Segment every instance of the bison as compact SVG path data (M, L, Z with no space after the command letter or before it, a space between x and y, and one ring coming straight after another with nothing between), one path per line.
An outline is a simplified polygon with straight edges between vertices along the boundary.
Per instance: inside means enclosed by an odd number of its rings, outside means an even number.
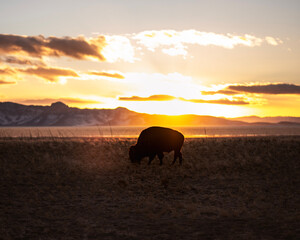
M162 165L162 160L164 156L163 152L170 152L174 150L174 159L172 163L173 164L175 163L177 158L179 157L180 166L182 163L182 155L181 150L184 140L184 136L179 132L175 130L169 128L159 127L149 127L141 132L136 145L130 147L129 151L129 155L131 162L136 162L140 163L142 158L149 157L149 161L148 164L150 164L157 154L160 161L160 165Z

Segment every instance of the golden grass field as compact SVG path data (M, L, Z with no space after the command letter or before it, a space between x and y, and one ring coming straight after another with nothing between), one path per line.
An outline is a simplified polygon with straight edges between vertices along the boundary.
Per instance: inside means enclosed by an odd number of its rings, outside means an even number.
M300 239L300 136L287 137L211 138L186 139L182 151L184 160L182 167L177 163L171 167L173 152L165 157L163 166L159 166L157 157L149 167L145 158L140 165L131 163L128 158L128 148L135 143L137 139L115 138L0 138L0 239L171 239Z

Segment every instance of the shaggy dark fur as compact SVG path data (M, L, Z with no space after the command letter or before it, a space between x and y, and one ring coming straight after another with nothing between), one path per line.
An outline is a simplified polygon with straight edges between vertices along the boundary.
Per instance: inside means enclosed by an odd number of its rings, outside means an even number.
M174 150L174 158L173 165L178 157L181 165L182 163L182 157L181 150L184 140L184 136L179 132L175 130L169 128L157 127L151 127L142 131L139 137L136 145L130 147L129 154L131 162L136 162L140 163L141 159L145 157L149 157L149 161L148 163L149 165L157 154L160 161L160 165L162 165L162 160L164 156L163 152L170 152Z

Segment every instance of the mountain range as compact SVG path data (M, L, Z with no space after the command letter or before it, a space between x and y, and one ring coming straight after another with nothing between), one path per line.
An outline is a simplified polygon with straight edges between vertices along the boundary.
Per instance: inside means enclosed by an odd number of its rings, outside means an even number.
M300 117L270 117L262 118L255 116L228 119L220 117L193 115L172 116L138 113L121 107L114 109L81 109L67 106L67 105L61 102L56 102L48 106L24 105L11 102L0 102L0 126L123 126L156 125L178 125L205 125L236 126L284 124L285 125L300 125Z

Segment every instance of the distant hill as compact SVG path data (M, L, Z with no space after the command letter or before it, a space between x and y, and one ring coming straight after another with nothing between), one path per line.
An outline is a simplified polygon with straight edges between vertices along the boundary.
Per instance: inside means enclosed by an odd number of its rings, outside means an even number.
M294 123L300 123L300 117L284 117L280 116L274 117L265 117L251 116L247 116L245 117L233 118L230 120L245 121L243 122L254 123L263 123L261 122L270 123L278 123L282 122L287 123L289 122Z
M266 121L265 117L263 119L255 117L229 119L209 116L189 115L176 116L158 115L144 114L131 111L125 108L107 109L82 109L70 107L61 102L54 103L49 106L44 106L24 105L11 102L2 102L0 105L0 126L106 126L110 125L114 126L163 125L197 125L234 126L253 125L252 119ZM282 118L279 122L282 124L300 123L300 118L294 118L288 119ZM255 123L263 125L267 123Z

